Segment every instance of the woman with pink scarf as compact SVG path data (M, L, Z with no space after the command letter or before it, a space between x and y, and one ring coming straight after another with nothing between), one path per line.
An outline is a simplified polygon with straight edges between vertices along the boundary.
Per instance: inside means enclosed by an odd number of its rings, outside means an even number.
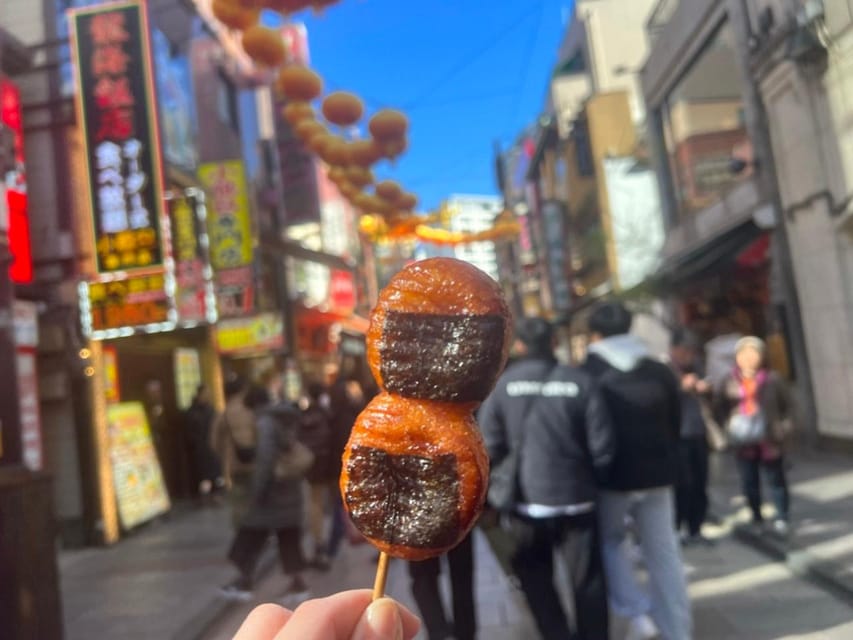
M735 346L736 364L734 371L718 386L715 400L720 423L725 425L730 447L734 449L741 478L743 492L747 499L756 526L763 527L761 486L759 474L762 468L769 484L776 512L773 527L778 534L787 535L789 528L789 495L783 457L783 443L791 431L791 396L783 380L774 372L766 368L764 363L766 347L760 338L749 336L739 340Z

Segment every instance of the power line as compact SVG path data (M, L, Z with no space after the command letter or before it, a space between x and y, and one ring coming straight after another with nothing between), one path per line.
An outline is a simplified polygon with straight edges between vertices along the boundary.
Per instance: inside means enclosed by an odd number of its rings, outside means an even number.
M521 103L521 98L525 90L528 83L530 70L530 61L537 38L541 28L542 22L545 12L546 2L541 2L539 6L540 10L538 19L531 32L526 43L519 74L520 85L510 115L509 128L516 121Z
M523 12L512 20L505 29L490 37L489 41L473 49L460 59L458 63L442 74L437 81L430 85L428 90L423 92L415 98L407 102L402 108L406 110L416 105L430 96L450 79L470 65L488 51L497 45L506 36L517 28L538 10L542 9L534 3L534 7Z
M489 92L467 96L459 96L442 101L425 103L413 106L408 109L409 112L434 108L474 102L513 95L518 91L518 87L507 87Z

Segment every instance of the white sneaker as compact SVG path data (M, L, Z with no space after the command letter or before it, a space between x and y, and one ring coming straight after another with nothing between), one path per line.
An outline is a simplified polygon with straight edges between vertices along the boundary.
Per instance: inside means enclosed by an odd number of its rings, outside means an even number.
M655 640L661 637L658 629L652 619L647 615L642 615L632 619L629 623L625 640Z

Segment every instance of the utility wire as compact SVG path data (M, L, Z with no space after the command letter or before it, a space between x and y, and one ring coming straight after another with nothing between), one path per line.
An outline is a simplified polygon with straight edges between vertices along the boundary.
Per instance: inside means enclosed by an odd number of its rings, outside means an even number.
M406 111L431 96L449 80L477 60L485 53L496 46L510 33L516 29L525 21L537 11L541 11L541 7L533 2L533 9L529 8L511 20L507 27L490 37L488 41L471 50L455 65L443 73L429 88L413 99L404 104L402 108Z
M541 2L539 6L539 16L537 21L530 33L526 43L519 73L519 77L520 85L517 92L512 110L510 112L510 120L507 126L510 127L516 121L521 104L521 98L528 84L530 72L530 61L533 53L534 47L541 29L542 22L545 12L546 2Z

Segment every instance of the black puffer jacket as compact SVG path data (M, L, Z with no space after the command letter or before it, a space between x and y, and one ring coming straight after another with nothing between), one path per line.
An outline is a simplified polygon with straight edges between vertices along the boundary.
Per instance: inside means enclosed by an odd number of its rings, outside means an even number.
M591 378L576 368L560 365L548 358L525 358L509 366L480 410L478 418L492 466L492 476L508 473L510 451L521 439L522 443L517 467L520 492L519 501L524 503L557 506L577 505L595 501L597 481L605 481L609 473L613 455L611 426L601 399Z
M640 341L632 335L622 335L606 339L592 346L583 369L598 380L615 431L615 456L612 476L603 486L616 491L640 490L668 486L675 482L676 450L680 430L681 414L679 384L668 366L651 358Z

